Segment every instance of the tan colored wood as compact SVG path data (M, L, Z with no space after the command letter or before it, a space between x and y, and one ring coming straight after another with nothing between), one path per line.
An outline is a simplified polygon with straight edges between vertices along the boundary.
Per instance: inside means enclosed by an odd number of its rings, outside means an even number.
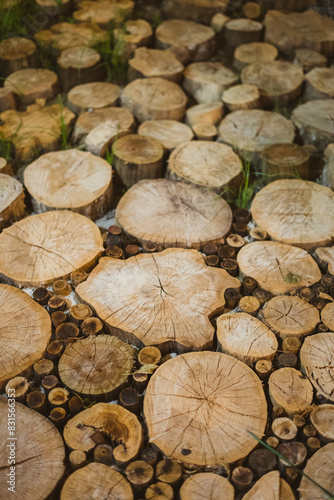
M112 168L106 161L87 152L73 149L49 153L41 156L24 170L24 183L31 197L34 212L41 213L52 210L68 209L81 214L93 220L103 216L111 207L112 195Z
M182 247L190 247L198 249L206 243L222 243L225 235L229 232L232 222L232 215L231 210L227 203L213 192L199 188L189 184L163 179L141 181L131 188L121 199L116 210L116 218L120 226L127 232L139 239L141 243L150 241L165 247L175 246Z
M286 294L301 287L309 286L320 280L321 276L321 272L313 258L304 250L292 246L270 241L257 241L243 247L238 254L237 258L240 271L246 276L250 276L257 280L260 286L274 294Z
M193 126L193 131L195 135L197 140L202 141L215 141L217 137L217 129L214 124L202 123L198 123Z
M330 331L334 331L334 303L332 302L331 302L326 304L326 306L322 309L321 314L321 321L327 326Z
M294 64L301 66L305 73L317 67L326 67L328 62L325 56L319 52L305 48L300 48L295 50L294 54L295 56L294 60Z
M180 500L217 500L220 498L224 498L224 500L234 500L234 488L226 478L213 473L197 473L187 479L183 484L180 490Z
M331 189L312 182L307 182L297 179L275 180L256 194L251 207L252 216L255 223L266 230L272 239L287 244L298 246L308 251L314 251L317 247L330 245L334 236L334 194Z
M192 127L196 124L202 123L206 123L216 125L220 122L224 111L223 108L223 104L219 101L211 103L206 103L198 104L187 109L186 114L186 123Z
M170 156L168 164L168 177L174 180L179 180L189 182L193 184L207 188L219 194L223 192L228 187L237 191L241 180L242 164L240 160L230 147L216 142L198 140L198 141L187 142L177 146Z
M267 417L267 406L260 380L257 376L247 365L225 354L205 351L180 355L167 361L156 370L148 385L144 401L144 415L148 429L150 441L160 448L164 454L175 459L199 465L214 465L223 462L231 463L246 456L256 445L256 441L247 433L247 429L259 436L263 434ZM257 404L253 405L255 396ZM163 420L160 415L166 415ZM202 373L206 373L205 379Z
M228 4L228 0L163 0L163 12L169 17L176 19L186 19L200 22L201 23L209 24L212 17L216 13L224 12Z
M252 19L256 20L261 16L262 10L261 5L260 3L252 2L246 2L243 6L243 13L248 19Z
M161 353L159 349L157 347L153 346L147 346L140 350L138 354L138 358L137 358L140 365L147 365L149 364L154 365L158 365L161 359Z
M179 484L183 473L182 465L178 461L171 459L167 459L165 458L156 464L156 476L157 480L171 485L172 486Z
M86 46L78 46L63 50L57 60L57 71L62 85L62 89L65 93L73 87L81 84L95 82L103 79L104 73L100 54L95 50Z
M234 53L234 57L233 64L238 71L243 70L247 65L256 63L259 64L266 63L270 63L275 60L278 56L278 51L276 47L270 44L262 42L254 42L240 45L235 49Z
M131 487L128 481L124 478L120 472L104 464L93 462L77 470L68 477L61 491L60 500L89 500L100 497L106 500L133 500L133 495Z
M21 376L17 376L10 379L7 383L5 387L5 391L9 398L14 397L16 401L24 403L26 399L26 396L30 388L28 381L25 377Z
M0 230L1 230L9 226L16 221L21 219L25 214L25 195L23 189L23 185L15 178L0 172Z
M261 321L247 313L231 313L224 314L217 319L217 341L219 351L229 354L251 366L261 359L271 360L274 358L278 345L276 337Z
M308 72L305 77L305 81L306 85L305 87L304 98L308 100L327 99L334 98L334 68L333 67L329 68L315 68Z
M123 50L123 53L127 56L131 56L137 47L141 47L150 43L153 33L152 26L144 19L136 19L132 20L129 20L125 22L122 28L117 28L113 31L115 38L117 44L118 41Z
M74 47L81 46L94 46L101 42L106 42L108 37L107 32L99 27L98 25L87 22L74 23L62 22L61 23L57 23L50 27L50 29L40 31L34 35L35 41L39 44L45 45L49 50L59 55L61 51Z
M143 441L143 431L140 423L135 415L122 407L118 405L106 403L97 403L91 407L82 411L68 421L65 426L63 435L65 442L70 449L75 449L87 452L95 448L100 433L104 434L117 443L114 449L114 459L119 464L125 465L137 457L142 447Z
M67 105L74 113L79 114L90 109L96 110L99 109L114 105L118 99L120 90L119 86L111 83L103 82L94 82L78 85L71 89L67 96Z
M260 22L249 19L241 18L232 19L224 25L224 38L227 44L231 47L236 47L243 44L257 42L261 42L263 37L263 26Z
M118 139L123 136L131 133L130 129L121 130L119 122L112 120L107 120L102 122L95 127L88 133L84 139L84 146L86 150L92 153L97 156L105 157L108 149Z
M255 317L261 305L259 300L256 297L252 296L244 296L246 297L242 297L239 303L238 308L239 308L241 312L247 313Z
M1 73L3 76L7 76L19 70L35 66L36 60L36 46L34 42L27 38L13 37L3 39L0 45L0 55Z
M137 119L141 123L147 120L161 120L168 119L181 120L184 114L187 101L187 97L181 88L175 83L159 77L154 78L138 79L130 83L124 88L121 99L124 107L130 110Z
M152 138L158 141L166 150L171 150L183 143L193 140L194 135L190 127L184 124L174 120L148 120L141 124L138 129L138 134L143 136Z
M297 176L303 179L308 179L310 174L310 156L304 148L296 144L287 143L285 144L273 144L263 149L261 155L262 162L261 167L262 172L268 176L267 182L271 182L278 178L284 179Z
M70 452L69 456L69 460L72 471L74 471L78 469L87 465L87 457L85 452L78 450L74 450Z
M103 126L106 121L108 124L104 130L102 127L103 135L100 130L97 139L96 133L86 141L86 149L92 141L94 145L94 151L97 151L96 144L101 148L101 141L103 141L102 147L106 144L105 139L107 132L108 134L108 142L112 142L116 137L120 137L134 130L135 126L134 118L130 111L124 108L106 107L107 108L97 109L80 114L75 124L73 133L73 137L75 140L79 140L86 136L99 126Z
M58 482L62 477L65 471L64 463L65 453L63 441L55 426L45 417L17 402L15 406L15 429L14 433L16 440L7 440L8 432L8 411L9 407L7 398L0 397L0 432L4 439L3 446L12 444L12 448L6 448L9 452L1 454L0 465L4 479L0 486L0 498L23 498L27 500L35 500L39 497L46 498L52 493ZM12 474L8 460L10 456L10 449L13 449L13 443L21 443L14 446L15 450L15 475ZM14 491L7 490L14 485ZM12 480L12 484L6 482ZM13 481L10 476L15 477Z
M189 59L193 61L201 61L209 59L212 55L216 47L215 34L212 28L192 21L187 21L180 19L174 19L172 20L168 20L159 25L155 32L157 48L167 49L173 47L183 47L189 55Z
M210 25L217 35L222 35L224 26L230 19L230 17L229 17L224 14L220 12L218 12L211 17L210 21Z
M313 332L320 321L319 312L314 306L302 299L296 296L280 295L269 300L262 311L262 315L263 321L267 324L269 328L283 339L288 336L293 336L300 338Z
M148 500L173 500L174 496L173 488L169 485L169 484L161 482L157 482L157 483L152 484L146 489L145 494L145 499Z
M81 0L77 3L79 8L73 14L74 20L81 22L83 21L98 25L106 29L110 23L122 23L127 15L131 14L134 7L134 2L130 0L99 0L95 1L89 0Z
M281 409L281 414L287 415L286 410L281 406L274 406L273 411L273 417L274 419L271 427L272 431L279 440L285 442L294 440L297 436L298 430L296 423L291 419L286 416L282 417L275 417L274 412L275 408L276 412Z
M267 500L270 498L273 500L294 500L295 498L293 493L290 487L285 480L281 479L279 471L274 470L268 473L261 477L249 491L244 495L243 500Z
M26 105L34 103L36 99L44 99L49 100L56 96L59 89L59 83L57 75L52 71L45 69L27 68L29 69L22 69L10 74L4 83L4 87L9 89L20 101L24 105Z
M292 121L298 129L301 136L305 144L311 144L320 150L324 150L329 144L334 142L334 99L321 99L307 102L296 107L292 113Z
M165 50L149 49L145 47L142 47L135 50L133 58L129 60L129 64L128 71L129 81L135 80L136 78L155 77L161 77L174 82L179 82L184 69L183 65L171 51Z
M204 103L208 104L220 101L223 93L226 89L238 82L238 76L233 71L219 62L212 62L196 62L189 65L186 68L183 75L183 88L199 103Z
M23 219L1 233L0 238L0 271L2 278L11 284L36 287L45 284L49 284L61 277L67 278L75 269L90 269L96 262L103 252L102 238L98 227L84 216L68 211L53 211Z
M223 92L222 98L223 102L226 106L230 112L239 110L258 109L262 107L261 102L261 98L259 89L255 85L243 84L239 84L231 87Z
M147 345L156 346L162 351L170 351L200 350L212 346L214 330L208 318L224 309L224 293L226 288L239 288L241 282L231 277L223 270L207 267L200 252L172 248L156 254L144 253L124 261L107 258L101 259L99 264L93 271L87 281L77 287L76 292L81 301L89 304L106 324L112 334L139 347ZM186 290L189 285L191 292L191 301L187 295ZM205 305L201 300L204 292L206 297ZM148 303L152 304L148 310Z
M290 417L305 410L312 404L313 396L313 388L308 378L299 371L293 368L285 367L274 371L270 376L268 381L270 398L274 406L282 406Z
M1 113L9 109L16 109L17 106L15 98L13 93L10 89L6 87L2 87L1 89L0 87L0 111Z
M313 385L317 393L332 402L334 401L334 393L333 370L332 361L334 353L334 340L332 332L323 332L306 338L300 351L300 356L301 368L309 378Z
M328 248L317 248L315 251L315 257L321 268L323 268L329 273L334 276L334 247L330 247Z
M334 441L334 404L324 404L316 407L310 414L310 420L312 424L315 428L318 434L321 441L326 442L330 441Z
M153 480L154 474L154 470L152 466L146 462L142 460L137 460L130 463L127 467L125 471L128 480L132 486L136 489L140 489L146 487Z
M329 443L314 454L308 461L304 470L305 474L310 477L328 491L334 494L334 479L332 471L333 471L334 451L334 443ZM300 484L299 491L301 500L324 500L329 497L316 485L310 481L307 477L303 476Z

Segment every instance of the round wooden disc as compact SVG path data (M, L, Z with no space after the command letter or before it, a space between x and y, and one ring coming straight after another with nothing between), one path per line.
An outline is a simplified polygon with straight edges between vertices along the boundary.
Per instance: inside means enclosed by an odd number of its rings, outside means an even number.
M59 361L59 375L64 385L76 393L88 396L94 400L97 398L112 399L123 386L132 370L133 364L133 348L115 337L104 335L98 335L82 339L68 345L61 357Z
M259 42L262 40L263 32L263 26L260 22L248 19L242 18L228 20L224 26L224 31L223 33L225 40L230 47L236 47L242 44L255 42Z
M176 84L163 78L158 77L154 78L138 79L130 83L124 88L121 99L124 107L129 109L137 119L141 122L148 120L168 119L181 120L184 114L187 101L187 97L181 88Z
M132 20L129 20L124 23L125 30L121 28L114 30L114 34L117 40L124 43L125 41L125 51L127 48L127 43L130 47L131 54L135 48L140 46L149 44L153 33L152 27L150 23L143 19L136 19Z
M264 322L269 326L269 328L282 338L289 336L302 337L312 332L320 321L318 310L314 306L302 299L296 296L281 295L273 298L269 301L267 303L262 312Z
M330 247L328 248L320 248L316 249L315 254L316 257L318 262L320 262L320 266L326 268L326 271L332 275L334 275L334 247Z
M58 65L60 65L62 69L67 69L72 68L78 70L87 69L93 67L101 61L101 57L99 53L95 50L89 47L83 46L78 46L76 47L72 47L61 52L60 56L57 60Z
M114 137L131 132L135 125L135 121L133 116L129 110L123 108L109 107L98 109L89 112L85 112L80 115L76 121L73 133L74 140L79 140L90 133L93 129L107 121L113 123L117 132Z
M5 174L0 173L0 230L23 217L25 212L25 205L24 201L25 197L22 184L15 178Z
M141 124L138 129L138 134L147 137L155 138L166 149L170 150L185 142L191 141L193 138L193 133L190 127L184 124L174 120L148 120Z
M121 473L110 467L101 463L92 462L86 466L76 471L69 476L64 485L61 492L60 500L90 500L96 498L100 498L104 500L133 500L133 496L132 489L129 483Z
M312 383L315 388L317 393L334 403L334 368L332 363L334 354L334 338L332 332L326 332L307 337L304 342L300 352L300 356L301 366Z
M251 43L243 44L237 47L234 53L234 66L240 71L249 64L258 63L269 63L275 60L278 56L278 52L277 48L273 45L267 43L259 42L255 42Z
M183 247L200 248L202 244L210 242L220 242L229 231L232 223L232 213L228 204L214 193L188 184L162 179L139 182L125 193L118 205L116 211L116 219L126 232L136 237L142 242L150 241L166 247L174 246Z
M263 435L267 418L267 404L260 380L254 372L245 364L228 355L214 352L201 352L184 354L171 359L159 367L153 375L147 387L144 402L144 414L148 429L150 441L160 448L166 456L198 465L211 465L223 462L231 463L245 457L256 445L256 441L247 433L247 429L259 437Z
M334 451L334 443L330 443L317 451L308 461L304 470L305 474L312 478L315 482L319 484L334 495L334 477L333 473ZM299 490L301 500L324 500L328 499L328 495L326 494L316 485L303 475L300 485Z
M73 16L76 21L84 21L99 25L102 27L107 27L111 23L115 23L124 22L125 15L131 14L134 6L134 2L130 0L97 0L99 1L85 0L78 3L79 9L74 12Z
M326 148L327 145L334 142L334 99L321 99L308 102L300 105L295 108L292 113L292 118L293 122L297 127L301 136L303 139L305 144L312 144L321 150Z
M33 200L33 208L35 212L40 213L55 209L69 209L95 219L104 215L110 207L112 170L108 162L90 153L73 149L49 153L41 156L24 170L24 183Z
M82 22L76 23L61 22L55 24L48 30L39 31L34 37L39 44L43 44L53 51L60 52L69 48L79 46L94 46L101 42L106 42L108 38L107 32L98 27L96 24Z
M261 101L259 89L255 85L241 84L240 85L236 85L224 91L222 98L223 102L230 111L242 110L251 109L261 108Z
M0 312L1 318L0 337L1 346L0 364L1 362L0 382L3 382L19 374L31 366L42 357L51 336L51 321L49 316L42 306L33 300L24 292L16 288L4 284L0 284Z
M187 109L186 114L186 123L192 127L196 124L202 124L204 123L216 125L220 122L224 111L222 102L216 102L207 104L207 103L198 104L191 107Z
M321 314L321 321L327 326L330 331L334 331L334 303L330 302L322 309Z
M174 349L178 352L189 350L200 350L212 346L214 330L208 318L222 310L225 302L224 295L226 288L240 288L240 282L223 270L207 267L200 252L173 248L154 254L143 253L135 257L125 260L102 258L87 280L75 289L81 300L93 307L99 317L105 321L111 333L117 335L123 340L141 347L145 345L154 345L165 351ZM206 299L204 305L202 298L204 292ZM188 286L190 296L186 295Z
M129 60L129 72L130 80L140 77L161 77L176 82L180 80L184 67L182 64L171 51L163 50L149 49L145 47L142 47L135 50L134 57Z
M67 96L68 104L69 108L76 113L80 113L89 109L93 109L93 110L107 107L115 104L119 96L120 89L117 85L105 82L93 82L79 85L70 90Z
M0 486L0 497L4 499L15 499L36 500L48 497L52 492L63 475L65 470L64 464L65 456L64 444L61 436L56 428L48 419L20 403L16 402L15 407L15 429L14 433L15 439L11 438L8 429L8 412L9 406L7 398L0 397L0 431L3 441L3 449L9 451L1 453L0 466L3 476ZM7 490L11 485L6 482L11 480L10 475L11 471L8 459L10 455L10 448L5 447L15 442L15 458L14 491ZM29 317L28 311L25 320Z
M220 194L226 186L237 187L241 180L242 164L239 158L230 147L217 142L205 141L194 141L181 144L173 151L169 158L168 167L169 176L173 179L185 181L208 188Z
M98 227L84 216L68 211L55 211L29 217L18 222L3 231L0 236L0 272L5 280L12 284L36 287L49 284L62 277L67 278L71 272L80 269L90 269L96 262L103 251L102 238Z
M280 478L280 473L276 470L268 473L262 476L243 497L243 500L266 500L270 498L274 498L278 500L294 500L295 498L290 487L287 482Z
M318 247L329 245L334 237L334 194L331 189L312 182L307 182L297 179L285 179L272 182L257 193L252 203L251 211L254 222L267 231L271 238L280 242L298 246L310 251Z
M269 387L269 392L274 406L280 406L285 409L289 416L293 415L297 413L301 413L305 410L312 404L313 396L313 389L309 379L299 371L293 368L285 367L274 371L270 376L268 381Z
M315 428L319 435L325 442L330 441L334 441L334 404L324 404L322 405L318 405L316 409L310 413L310 419L311 423Z
M36 45L31 39L14 36L3 39L0 45L0 59L2 67L1 75L7 76L16 71L29 67L29 65L34 65L34 55L36 51Z
M47 100L52 98L56 95L58 88L58 78L55 72L45 69L40 69L31 68L19 70L13 73L5 80L4 87L9 89L18 96L22 104L26 105L34 103L36 99L40 99L43 98Z
M305 76L306 82L305 98L308 100L317 99L325 99L334 98L334 67L328 68L314 68Z
M276 337L261 321L247 313L229 314L224 314L217 319L217 338L219 350L237 358L251 366L260 359L273 359L278 347L278 343Z
M303 147L296 144L286 143L288 144L281 144L273 144L263 149L261 153L262 163L262 171L269 176L269 181L273 181L273 176L280 176L280 178L296 177L296 174L306 180L309 176L309 155Z
M301 66L305 72L309 71L316 67L326 67L328 62L326 57L322 53L318 52L305 48L300 48L295 50L295 57L294 64L297 64Z
M180 500L218 500L222 498L225 500L234 500L234 489L230 482L225 478L213 473L197 473L187 479L183 484L180 490Z
M245 245L238 254L237 259L240 270L246 276L250 276L258 281L259 286L274 294L286 294L293 290L306 286L310 286L321 279L321 273L319 267L310 255L304 250L292 246L270 241L259 241Z

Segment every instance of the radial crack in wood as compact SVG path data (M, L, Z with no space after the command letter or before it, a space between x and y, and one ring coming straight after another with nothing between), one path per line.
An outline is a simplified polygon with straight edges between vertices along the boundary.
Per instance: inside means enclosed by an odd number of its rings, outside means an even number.
M305 474L312 478L312 480L319 484L328 491L334 495L334 477L333 473L334 453L334 443L329 443L314 454L308 461L304 470ZM328 495L315 484L309 480L306 476L303 476L300 484L299 491L301 500L324 500L328 499Z
M274 470L268 473L261 477L249 491L245 495L242 500L268 500L269 498L273 500L294 500L295 498L290 487L287 482L280 478L279 471Z
M279 406L284 408L290 417L298 413L301 413L311 406L313 398L313 389L311 384L307 377L299 371L293 368L285 367L274 371L270 376L268 383L270 396L273 406Z
M180 490L180 500L218 500L223 498L225 500L234 500L234 489L230 482L225 478L213 473L197 473L187 479L183 484Z

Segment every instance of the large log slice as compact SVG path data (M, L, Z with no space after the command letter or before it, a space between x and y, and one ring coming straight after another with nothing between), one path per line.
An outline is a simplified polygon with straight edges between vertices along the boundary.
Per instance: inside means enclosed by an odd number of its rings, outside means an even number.
M263 435L267 419L267 404L260 379L247 365L226 354L207 352L185 353L162 364L153 375L147 387L144 402L144 416L148 429L150 442L154 443L166 456L198 465L211 465L223 462L232 463L247 456L257 443L246 431L251 431L257 436Z
M273 406L278 406L284 408L290 418L291 417L296 414L301 414L311 406L313 398L313 388L308 378L299 371L290 367L285 367L274 371L270 376L268 383L269 393Z
M298 105L292 112L292 121L298 129L301 136L305 144L311 144L320 150L325 149L329 144L334 142L334 99L321 99L319 100L313 100L303 104Z
M0 172L0 194L1 192L0 201L0 230L23 217L25 213L25 196L22 184L15 178Z
M288 245L269 241L261 241L245 245L238 254L237 258L240 270L245 276L249 276L257 280L260 286L274 294L286 294L301 287L310 286L321 279L321 273L319 267L313 259L305 250Z
M187 350L199 350L212 347L214 331L209 319L215 314L223 311L225 302L224 293L227 288L240 288L240 281L230 276L226 271L207 267L201 254L196 251L180 249L169 249L157 254L144 253L124 261L108 258L102 258L87 280L76 288L78 298L94 308L97 314L106 324L112 334L139 347L154 345L165 351L183 352Z
M188 247L200 249L202 245L209 242L216 243L221 243L231 227L232 221L232 213L228 204L214 193L182 182L160 179L155 180L144 180L139 182L125 193L118 205L116 211L116 219L126 232L138 238L142 243L150 241L166 247Z
M304 471L305 473L334 496L334 477L333 473L334 455L334 443L329 443L314 454L308 461ZM301 500L325 500L329 498L329 496L315 484L309 480L306 476L303 475L299 489Z
M310 417L311 424L315 427L318 433L320 440L325 443L329 441L334 441L334 404L323 404L319 405L311 412Z
M85 217L70 211L53 211L29 217L18 222L3 231L0 236L0 271L2 279L10 284L36 287L49 284L62 277L67 278L71 272L80 269L87 270L93 267L103 251L102 237L98 228L94 223Z
M57 429L48 419L20 403L16 402L15 419L16 423L15 438L16 448L15 467L16 477L15 491L8 491L7 479L10 472L10 466L8 462L8 455L4 451L10 449L6 447L10 442L8 438L8 399L0 397L0 441L2 452L0 460L0 468L2 472L3 478L0 484L0 498L5 499L11 498L15 500L38 500L48 497L52 492L65 471L64 463L65 455L63 440Z
M198 473L187 478L180 490L180 500L217 500L222 497L225 500L234 500L234 489L230 482L225 478L213 473Z
M16 288L4 284L0 284L0 313L1 317L0 334L0 386L7 380L14 377L33 365L36 361L42 357L51 336L51 321L49 316L45 309L32 299L24 292Z
M290 487L287 482L280 478L280 472L275 470L268 473L261 477L249 491L244 495L243 500L267 500L270 498L274 500L294 500L295 498Z
M312 182L307 182L297 179L284 179L272 182L257 193L251 205L251 213L256 224L266 230L271 238L280 242L301 247L308 251L313 251L318 247L330 245L334 237L334 194L331 189Z

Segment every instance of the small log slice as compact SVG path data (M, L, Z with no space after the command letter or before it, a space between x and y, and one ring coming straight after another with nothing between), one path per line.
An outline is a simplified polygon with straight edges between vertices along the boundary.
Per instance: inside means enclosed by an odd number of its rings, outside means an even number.
M181 121L184 114L187 101L187 97L181 88L175 83L159 77L154 78L137 79L127 85L123 90L121 99L123 107L128 108L138 120L141 123L147 120L172 119Z
M314 68L319 67L326 67L328 62L326 57L322 54L318 52L308 49L304 48L300 48L295 50L294 64L299 65L303 70L306 73Z
M42 99L49 100L56 96L59 89L59 83L57 75L52 71L45 69L39 69L30 68L16 71L7 78L4 83L4 87L9 89L12 93L16 95L22 104L26 105L34 103L36 99Z
M275 471L268 472L268 473L261 477L249 491L244 495L243 500L266 500L270 498L277 500L294 500L295 497L289 485L285 480L281 479L279 471Z
M12 73L20 70L35 66L36 62L36 45L31 39L16 37L5 38L0 44L0 56L1 74L6 77Z
M102 80L104 75L100 54L95 50L86 46L78 46L67 49L63 51L57 60L57 68L63 91L66 92L76 85L94 82Z
M243 44L257 42L261 42L263 37L263 26L260 22L248 19L240 18L230 20L224 24L223 35L224 39L228 46L233 47L237 47Z
M334 247L330 247L328 248L320 248L316 249L315 253L315 257L321 268L332 275L334 275Z
M0 361L1 365L0 380L1 385L7 380L14 377L33 365L38 360L42 357L49 341L51 336L51 321L49 316L43 307L29 297L25 292L10 286L4 284L0 284L0 304L1 324L0 333L1 351Z
M52 210L68 209L81 214L93 220L103 216L111 207L112 186L111 182L112 176L111 166L106 161L87 152L71 149L72 150L60 151L46 154L41 156L26 168L24 174L24 183L32 199L33 210L37 213L41 213Z
M164 351L200 350L212 347L214 331L209 319L212 315L222 311L225 303L224 294L226 288L239 288L240 282L235 278L230 277L224 270L207 267L203 258L199 252L181 249L168 249L157 254L144 253L126 260L102 258L87 280L76 288L76 293L80 300L90 305L101 319L104 320L112 335L117 335L123 340L139 347L147 345L155 346ZM187 297L186 290L189 285L191 293L191 300ZM201 301L204 292L206 297L205 304Z
M280 242L301 247L308 251L313 251L318 247L330 245L334 237L334 194L331 189L312 182L306 182L296 179L273 181L257 193L251 205L251 211L254 222L267 231L271 238Z
M251 366L261 359L272 360L278 348L278 343L275 335L258 319L246 313L232 313L228 314L224 314L217 319L217 335L218 351L229 354Z
M330 331L334 331L334 302L330 302L322 309L321 314L321 320L326 326Z
M164 156L164 151L163 147L156 139L135 134L131 134L122 137L116 140L112 147L113 155L113 165L119 177L124 185L128 188L132 186L141 180L146 179L156 179L163 176Z
M280 295L269 300L262 311L262 318L269 328L283 339L292 336L300 338L313 332L320 321L319 312L314 306L302 299L296 296Z
M195 61L201 61L209 59L213 54L216 47L215 34L214 30L210 27L191 21L187 21L179 19L175 19L165 21L157 28L155 33L157 48L166 49L175 47L182 48L186 51L190 60Z
M310 172L310 157L307 151L303 147L296 144L287 143L285 144L273 144L263 149L261 153L261 168L262 172L269 176L270 182L278 177L283 178L296 177L296 175L304 179L308 179Z
M94 498L102 498L105 500L133 500L133 493L130 484L122 474L114 469L104 464L93 462L71 474L66 481L61 491L60 500L90 500Z
M179 82L184 69L183 65L171 51L163 50L149 49L145 47L142 47L135 50L134 57L129 60L129 64L128 71L129 81L135 80L136 78L151 77L161 77L174 82Z
M222 102L218 101L211 103L206 103L198 104L187 109L186 114L186 123L192 127L196 124L202 123L206 123L214 125L218 125L221 120L224 111Z
M115 337L104 335L91 336L68 345L61 357L59 361L59 375L64 385L74 392L88 397L94 400L98 399L108 401L114 399L123 387L129 376L132 370L133 364L133 348Z
M8 175L0 173L0 230L1 230L22 218L25 214L25 195L23 189L23 185L16 179Z
M94 449L98 438L98 433L104 435L112 441L117 443L113 451L114 459L119 463L126 464L137 457L143 445L143 432L142 427L135 415L124 408L118 405L106 403L97 403L91 407L82 411L67 422L65 426L63 435L65 442L70 449L88 452Z
M180 500L219 500L220 498L224 498L224 500L234 500L234 489L230 482L225 478L216 474L208 472L210 473L197 473L187 479L183 484L180 490Z
M106 122L113 122L115 132L113 136L109 136L110 140L132 132L135 127L135 121L133 116L129 110L122 108L110 107L100 109L96 109L92 111L82 113L76 121L73 133L73 138L77 141L88 135L91 132L98 126L103 124Z
M55 426L46 418L16 401L15 410L15 440L10 441L8 426L8 411L9 407L7 398L0 397L0 432L4 449L8 450L8 454L2 453L0 460L0 465L4 478L0 485L0 497L4 499L12 497L16 499L37 500L48 497L52 493L58 482L62 477L65 471L64 463L65 457L65 452L62 438ZM8 490L11 485L7 482L12 474L8 459L11 448L4 448L14 442L21 444L15 448L15 469L16 481L14 480L14 491ZM25 318L30 317L28 312Z
M198 123L193 126L193 131L197 139L197 140L206 141L215 141L217 137L217 129L214 125L206 123Z
M304 95L305 100L309 100L324 99L334 98L334 68L333 67L329 68L315 68L310 71L305 77L305 81L306 83Z
M226 354L205 351L201 352L184 354L171 359L160 366L153 375L147 387L144 402L144 415L148 429L150 442L154 443L166 456L197 465L215 465L223 462L231 463L245 457L256 445L256 441L246 432L249 430L258 436L263 435L267 418L267 405L260 379L247 365ZM257 404L253 405L256 397Z
M270 63L278 58L278 51L276 47L270 44L261 42L254 42L240 45L235 49L233 65L239 71L243 70L247 65L255 63Z
M78 46L94 46L101 42L106 42L108 38L108 33L95 24L82 22L76 23L61 22L53 25L49 30L40 31L34 35L36 42L45 46L51 53L59 55L61 51Z
M228 187L237 192L239 186L241 181L242 163L238 157L229 146L221 144L217 142L199 140L181 144L173 151L169 158L168 167L168 177L174 180L179 180L189 182L209 189L219 194Z
M334 99L321 99L317 100L313 100L298 106L292 111L292 121L298 129L301 136L305 144L311 144L320 150L324 150L329 144L334 142Z
M309 286L319 281L321 277L321 273L319 268L311 256L304 250L292 246L270 241L256 241L243 247L239 252L237 258L239 267L241 271L245 276L249 276L257 280L260 286L266 290L274 294L286 294L301 287Z
M119 97L120 89L118 85L106 82L95 82L78 85L71 89L67 96L67 105L74 113L79 114L90 109L94 110L104 108L115 104Z
M229 111L245 110L252 109L258 109L262 107L261 102L261 98L259 89L255 85L243 84L235 85L224 91L222 98L223 103L224 103Z
M201 23L209 24L213 16L217 13L224 12L228 5L228 0L163 0L163 12L169 17L181 19L186 19L200 22Z
M99 124L88 133L84 140L84 145L86 150L94 154L94 155L104 157L113 142L117 139L132 132L129 130L123 130L121 133L120 129L119 124L111 120L107 120Z
M313 389L311 384L307 377L299 371L290 367L285 367L274 371L270 376L268 383L270 396L273 406L279 406L284 408L290 417L305 410L312 404L313 396Z
M194 135L190 127L183 123L173 120L148 120L141 124L138 129L138 134L143 136L152 138L158 141L166 150L172 150L181 144L193 140Z
M116 218L120 226L128 233L139 239L142 243L150 241L165 247L175 246L180 247L189 247L199 249L206 243L222 243L224 238L231 228L232 220L232 211L226 202L211 191L202 189L186 183L162 179L155 180L141 181L131 188L121 199L116 210Z
M134 6L134 2L130 0L99 0L95 1L89 0L81 0L78 2L78 9L73 14L74 20L81 22L89 22L94 25L94 23L106 29L110 23L120 23L124 22L125 16L131 14Z
M3 231L0 236L0 272L3 280L10 284L37 287L45 284L50 284L61 277L68 278L71 272L80 269L91 269L103 252L102 238L98 227L84 216L68 211L53 211L23 219Z
M313 385L317 393L332 402L334 402L334 369L333 365L334 347L334 340L332 332L326 332L310 336L306 338L300 351L300 356L301 368L309 378Z
M314 454L308 461L304 470L305 474L310 477L333 495L334 495L334 478L333 473L334 451L334 443L329 443ZM328 495L320 489L317 485L312 482L304 475L303 476L300 484L299 491L301 500L324 500L328 499Z
M319 436L320 440L326 443L330 441L334 441L334 404L324 404L317 406L315 410L311 412L310 417L311 424L313 425L317 432Z
M113 31L116 43L119 42L123 48L123 53L127 56L129 53L129 56L133 54L137 47L148 45L150 43L153 32L152 26L144 19L137 19L133 20L129 20L124 23L125 33L123 28L117 28Z

